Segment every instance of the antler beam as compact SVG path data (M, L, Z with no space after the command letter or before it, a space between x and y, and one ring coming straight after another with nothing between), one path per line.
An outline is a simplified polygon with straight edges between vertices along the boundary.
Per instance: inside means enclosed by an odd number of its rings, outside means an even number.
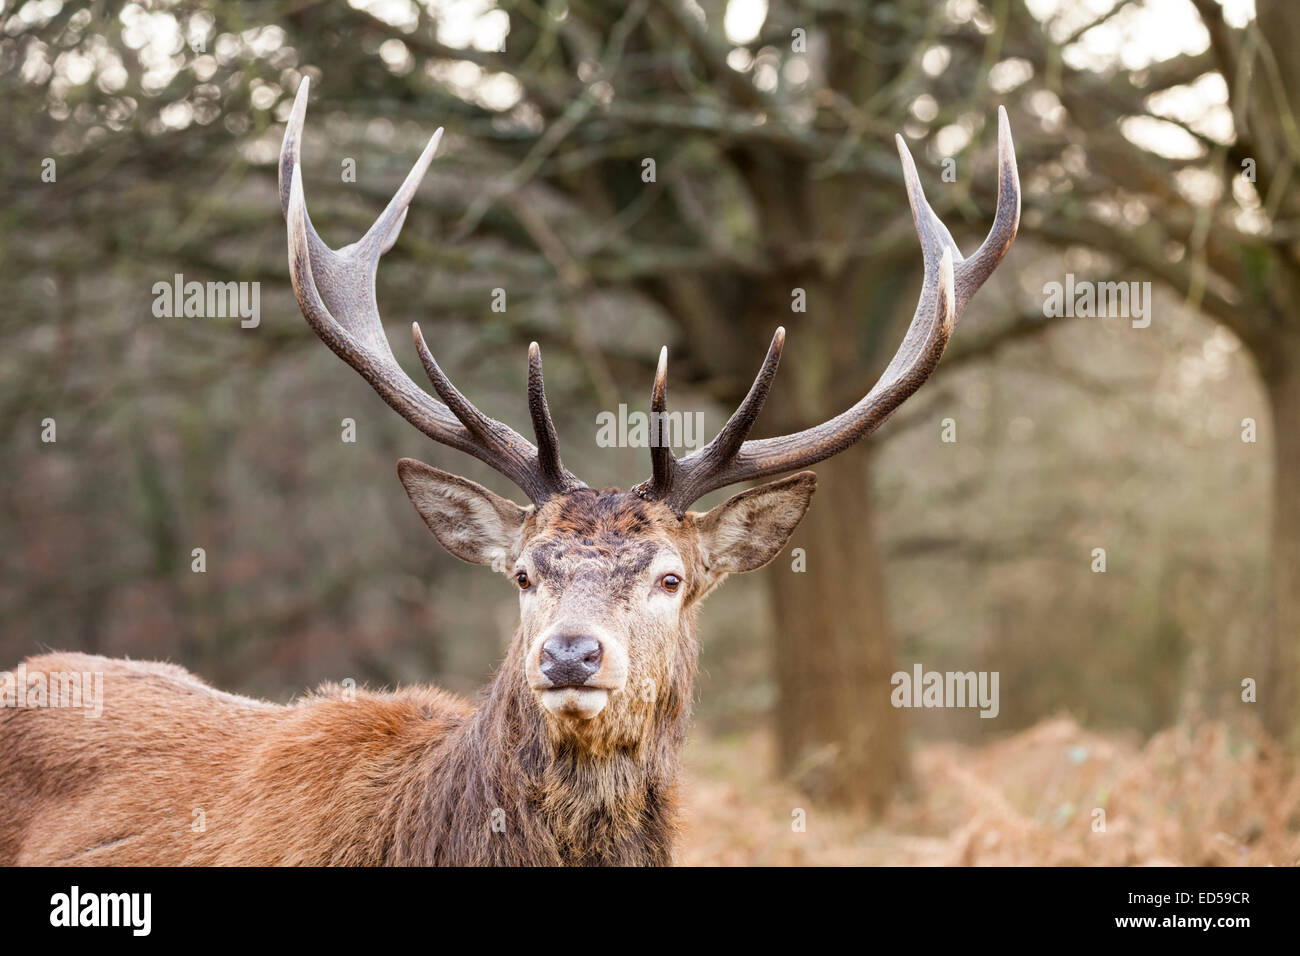
M828 421L793 434L758 440L746 440L770 389L784 344L785 330L778 327L764 361L745 399L710 444L678 461L666 446L652 448L652 477L636 489L643 497L665 501L679 515L710 491L729 485L806 467L833 456L875 430L930 377L939 362L954 327L968 302L1005 256L1017 234L1020 212L1020 186L1006 109L998 107L999 171L997 211L987 238L972 256L964 258L949 232L925 198L912 157L901 136L896 136L905 182L924 261L924 277L917 308L905 338L880 379L857 404ZM662 414L666 405L666 349L661 355L652 395L652 409Z
M337 251L327 246L315 231L306 209L299 158L308 93L308 80L304 77L298 90L282 144L279 168L279 189L288 229L291 280L301 311L314 331L333 351L364 378L384 401L429 438L478 458L515 483L538 506L553 495L584 486L561 463L555 430L545 399L540 353L536 342L530 346L528 376L529 410L538 443L537 448L509 427L484 415L458 391L438 366L417 325L412 325L416 350L441 402L417 386L400 367L388 342L377 305L375 279L379 258L395 244L419 185L432 160L444 130L439 128L382 214L360 240Z

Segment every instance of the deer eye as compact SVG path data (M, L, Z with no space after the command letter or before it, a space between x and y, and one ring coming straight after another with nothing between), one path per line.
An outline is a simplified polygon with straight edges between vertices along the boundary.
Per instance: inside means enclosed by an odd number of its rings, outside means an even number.
M521 590L526 590L532 585L528 574L524 571L521 570L515 573L514 578L515 582Z
M680 587L682 582L680 577L674 574L668 573L662 578L660 584L668 593L675 593Z

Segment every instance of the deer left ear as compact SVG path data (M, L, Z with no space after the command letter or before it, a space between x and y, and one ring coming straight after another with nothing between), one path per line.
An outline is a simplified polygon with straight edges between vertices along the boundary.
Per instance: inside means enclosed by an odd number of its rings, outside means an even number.
M727 574L750 571L766 565L783 549L795 528L806 512L816 487L816 475L810 471L801 473L741 492L705 513L695 516L700 548L707 571L715 583Z

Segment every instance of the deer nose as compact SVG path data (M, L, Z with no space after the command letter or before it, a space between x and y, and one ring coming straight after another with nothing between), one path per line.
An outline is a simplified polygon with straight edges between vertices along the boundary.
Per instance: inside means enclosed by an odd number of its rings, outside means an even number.
M592 636L580 634L561 634L548 638L541 649L541 671L554 687L581 686L600 669L603 653L601 643Z

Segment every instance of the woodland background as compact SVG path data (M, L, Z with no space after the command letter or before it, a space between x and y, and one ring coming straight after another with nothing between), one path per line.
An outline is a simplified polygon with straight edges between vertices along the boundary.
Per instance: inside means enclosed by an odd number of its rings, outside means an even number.
M1020 239L970 307L935 378L874 437L819 468L820 492L790 546L805 549L807 571L795 573L790 555L728 584L705 606L697 726L688 749L687 863L1297 863L1300 853L1300 467L1300 123L1300 5L1276 0L1013 0L873 3L848 0L405 0L81 3L0 1L0 411L0 667L48 646L177 661L220 687L285 701L323 679L387 685L427 680L470 694L490 675L516 622L510 583L444 554L410 509L393 469L408 454L512 492L477 462L427 443L311 335L290 294L274 164L293 94L304 75L313 81L304 151L306 192L317 229L336 247L360 237L439 124L444 145L379 276L379 302L399 359L418 370L406 329L418 318L445 369L485 412L523 429L526 342L539 340L566 463L590 484L634 484L649 474L646 450L597 448L597 413L646 407L659 345L670 345L673 408L703 411L710 435L742 395L777 324L790 333L782 369L756 435L800 428L838 412L863 394L900 342L920 287L920 263L892 134L908 138L930 199L968 252L982 239L993 212L997 105L1009 109L1025 196ZM931 670L998 670L1001 712L894 710L888 677L919 662ZM1151 320L1044 317L1044 283L1076 280L1152 282ZM261 320L154 317L153 285L185 280L260 282Z

